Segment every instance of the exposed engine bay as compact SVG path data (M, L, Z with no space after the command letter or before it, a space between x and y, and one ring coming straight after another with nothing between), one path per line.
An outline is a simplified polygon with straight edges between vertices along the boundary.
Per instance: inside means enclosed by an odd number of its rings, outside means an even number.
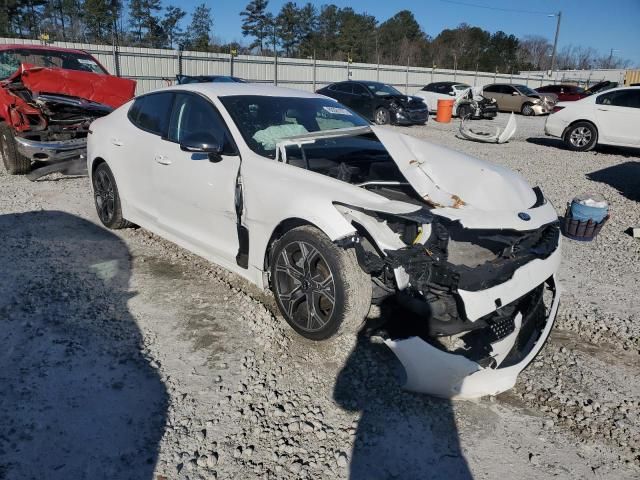
M23 63L13 74L0 82L0 117L10 129L3 140L3 154L6 162L15 162L18 155L32 162L49 162L40 173L45 174L57 170L51 165L55 162L65 173L80 173L67 170L82 167L89 125L96 119L104 116L133 97L136 83L130 80L91 71L69 70L62 68L47 68ZM15 151L4 144L8 142L15 143ZM33 179L41 175L33 171L28 178ZM72 165L72 160L78 160L77 165Z
M396 146L382 141L383 133L378 129L373 133L334 138L320 138L308 144L309 137L289 139L281 144L282 156L290 164L347 182L392 201L414 206L414 211L405 214L377 211L335 201L334 206L356 229L358 233L339 242L345 248L353 248L362 267L373 279L373 303L382 303L392 296L414 314L411 318L400 318L382 328L379 333L402 361L408 376L413 367L418 379L407 378L407 387L447 397L470 397L501 391L512 386L518 373L543 345L554 318L558 295L554 274L559 262L560 229L555 213L538 187L520 195L528 204L512 205L524 226L502 225L488 213L472 209L473 196L458 198L446 208L431 199L436 195L418 193L433 188L426 184L416 187L406 169L420 162L412 155L404 165L397 157L404 153ZM431 355L456 357L452 365L459 365L464 374L459 383L443 376L442 384L424 383L425 365L413 365L418 357L426 361ZM470 229L465 218L456 218L457 210L478 218L486 215L487 224ZM477 378L501 370L500 380L494 385L476 385ZM524 228L534 214L543 211L545 219ZM483 371L473 382L463 385L462 379L471 373ZM438 195L444 196L443 187L438 185Z

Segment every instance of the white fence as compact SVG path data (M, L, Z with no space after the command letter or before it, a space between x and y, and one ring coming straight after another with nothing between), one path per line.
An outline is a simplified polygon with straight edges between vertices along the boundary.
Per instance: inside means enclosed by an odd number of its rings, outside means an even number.
M416 67L353 63L307 59L281 58L241 55L233 58L228 54L130 47L64 42L53 42L55 46L85 50L95 56L111 73L136 80L138 84L137 93L142 93L174 83L176 74L197 75L234 75L253 82L263 82L312 91L334 82L348 79L357 80L375 80L393 85L407 93L413 93L429 83L437 81L457 81L475 86L480 86L495 82L522 83L534 88L554 81L542 72L537 72L526 75ZM40 44L37 40L0 38L0 44Z
M605 80L617 82L622 86L625 82L625 76L628 70L622 69L595 69L593 70L568 70L556 71L550 76L546 77L553 83L574 82L587 85L592 85L598 82ZM535 76L547 75L546 71L530 71L526 72L520 72L522 75Z

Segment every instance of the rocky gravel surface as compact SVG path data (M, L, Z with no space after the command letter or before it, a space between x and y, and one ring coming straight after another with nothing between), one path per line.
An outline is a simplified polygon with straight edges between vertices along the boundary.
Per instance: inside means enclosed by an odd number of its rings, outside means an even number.
M508 145L490 145L469 142L456 137L457 124L404 128L404 132L450 146L515 169L541 188L562 214L567 201L580 192L600 192L610 201L613 215L596 242L584 243L565 240L560 278L564 293L552 338L512 391L476 402L451 402L401 390L402 368L381 341L366 329L354 336L317 344L297 338L277 313L272 297L233 275L139 228L112 233L98 226L87 178L52 176L35 183L0 173L0 440L0 479L192 479L239 478L282 479L351 478L355 479L492 478L638 478L640 474L640 365L639 322L640 242L623 232L630 226L640 224L640 152L611 149L579 154L564 150L541 133L544 119L518 117L519 131ZM505 115L492 122L476 122L476 128L507 123ZM369 324L382 313L373 308Z

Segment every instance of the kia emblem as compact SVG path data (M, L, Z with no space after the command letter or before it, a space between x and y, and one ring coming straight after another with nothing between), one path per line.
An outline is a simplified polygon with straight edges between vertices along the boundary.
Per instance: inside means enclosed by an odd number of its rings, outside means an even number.
M519 214L518 212L518 216L521 220L525 221L529 221L531 219L530 215L525 212L520 212Z

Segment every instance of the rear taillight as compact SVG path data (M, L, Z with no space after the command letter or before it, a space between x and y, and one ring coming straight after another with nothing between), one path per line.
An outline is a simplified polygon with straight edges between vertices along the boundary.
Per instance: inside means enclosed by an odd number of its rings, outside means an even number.
M551 113L555 113L560 111L561 110L565 108L564 106L554 106L551 112Z

